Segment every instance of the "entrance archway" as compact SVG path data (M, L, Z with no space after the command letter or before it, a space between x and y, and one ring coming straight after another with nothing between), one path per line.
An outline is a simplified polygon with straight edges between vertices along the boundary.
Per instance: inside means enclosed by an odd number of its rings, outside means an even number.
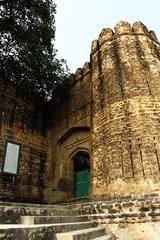
M79 151L78 154L77 152L73 158L74 164L74 195L75 197L79 197L88 196L90 193L90 157L88 153L83 151Z

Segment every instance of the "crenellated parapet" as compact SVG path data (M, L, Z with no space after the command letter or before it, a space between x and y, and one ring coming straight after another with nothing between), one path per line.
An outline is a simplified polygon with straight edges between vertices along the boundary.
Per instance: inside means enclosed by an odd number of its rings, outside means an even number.
M96 50L98 45L102 45L102 44L111 40L115 40L115 39L120 37L124 35L128 35L133 36L138 35L145 36L158 43L158 39L154 31L151 30L149 31L146 26L142 23L140 22L136 22L131 26L128 22L122 21L115 26L114 31L112 29L108 28L103 28L98 38L98 40L93 40L91 50L92 52Z
M73 79L74 77L74 83L75 83L80 80L83 81L83 80L87 74L90 74L90 63L88 62L86 62L83 66L82 68L78 68L75 73Z

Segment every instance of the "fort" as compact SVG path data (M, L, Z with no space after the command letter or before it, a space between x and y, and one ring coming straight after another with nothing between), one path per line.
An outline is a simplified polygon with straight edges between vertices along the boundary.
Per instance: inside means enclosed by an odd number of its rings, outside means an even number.
M81 209L81 213L92 215L94 221L106 226L118 239L151 240L158 240L160 232L159 226L160 222L160 45L154 32L149 30L140 22L136 22L132 26L126 22L119 22L115 27L115 31L109 28L103 29L98 38L92 42L90 58L90 62L85 63L83 67L78 69L74 75L74 84L64 97L44 102L41 98L30 95L10 83L0 81L0 166L1 170L0 179L0 199L4 202L12 202L48 204L67 202L73 204L70 208ZM15 159L15 166L12 162L11 152Z

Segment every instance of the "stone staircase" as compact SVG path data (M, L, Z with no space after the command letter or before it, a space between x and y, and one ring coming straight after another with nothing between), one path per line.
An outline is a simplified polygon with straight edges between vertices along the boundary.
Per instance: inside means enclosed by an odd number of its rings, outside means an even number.
M106 232L106 229L98 225L93 221L89 215L82 215L80 210L71 209L67 206L63 205L40 205L30 204L0 203L0 240L85 240L89 239L98 240L113 240L114 238L111 234Z

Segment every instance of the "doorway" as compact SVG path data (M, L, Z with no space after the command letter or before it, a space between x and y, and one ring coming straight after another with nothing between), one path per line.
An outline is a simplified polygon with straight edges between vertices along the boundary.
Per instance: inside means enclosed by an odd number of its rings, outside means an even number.
M90 158L88 153L86 152L80 151L74 156L73 161L74 159L74 196L76 197L80 197L89 196L90 194Z

